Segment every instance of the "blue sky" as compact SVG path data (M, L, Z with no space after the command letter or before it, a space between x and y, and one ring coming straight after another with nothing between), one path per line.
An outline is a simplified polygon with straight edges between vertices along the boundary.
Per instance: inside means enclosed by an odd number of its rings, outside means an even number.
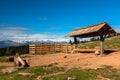
M68 34L71 30L88 26L99 23L104 21L106 22L117 31L120 31L120 0L0 0L0 40L47 40L60 41L69 40L63 36Z

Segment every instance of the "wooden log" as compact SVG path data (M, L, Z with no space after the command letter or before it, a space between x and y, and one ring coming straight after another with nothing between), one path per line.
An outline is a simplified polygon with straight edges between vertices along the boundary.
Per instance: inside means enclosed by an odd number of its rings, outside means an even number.
M25 62L19 57L17 58L20 63L21 63L23 67L25 66Z
M8 62L13 62L14 61L14 57L7 57L6 60Z
M15 57L14 56L14 61L16 65L16 66L20 66L19 63L18 59Z

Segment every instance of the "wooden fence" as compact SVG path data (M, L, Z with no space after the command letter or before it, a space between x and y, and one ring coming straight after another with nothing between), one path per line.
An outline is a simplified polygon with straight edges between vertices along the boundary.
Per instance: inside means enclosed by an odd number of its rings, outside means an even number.
M68 53L72 51L75 47L73 45L69 44L30 44L29 47L29 53L34 54L42 54L51 53L55 53L59 52Z

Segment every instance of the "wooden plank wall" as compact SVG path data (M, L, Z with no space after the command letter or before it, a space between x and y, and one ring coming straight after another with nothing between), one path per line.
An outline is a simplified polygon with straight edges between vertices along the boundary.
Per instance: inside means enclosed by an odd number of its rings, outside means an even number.
M73 45L67 44L30 44L29 47L29 53L34 54L40 54L53 53L61 52L64 53L68 53L72 51L75 47Z

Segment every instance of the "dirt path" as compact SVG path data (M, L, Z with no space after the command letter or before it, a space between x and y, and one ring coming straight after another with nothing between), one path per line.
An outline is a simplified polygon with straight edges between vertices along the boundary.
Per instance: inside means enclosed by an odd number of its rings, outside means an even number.
M0 62L0 66L14 66L15 65L14 62Z
M92 54L75 53L77 54L65 53L52 54L42 55L35 55L32 57L31 57L30 61L30 65L31 67L44 65L54 63L58 63L58 66L61 67L67 67L68 69L71 68L75 68L73 67L79 68L83 68L81 69L86 68L95 68L93 69L100 67L102 65L107 65L112 66L116 68L120 68L120 52L114 52L110 54L105 56L99 57L101 56L95 56L95 55L91 53Z

